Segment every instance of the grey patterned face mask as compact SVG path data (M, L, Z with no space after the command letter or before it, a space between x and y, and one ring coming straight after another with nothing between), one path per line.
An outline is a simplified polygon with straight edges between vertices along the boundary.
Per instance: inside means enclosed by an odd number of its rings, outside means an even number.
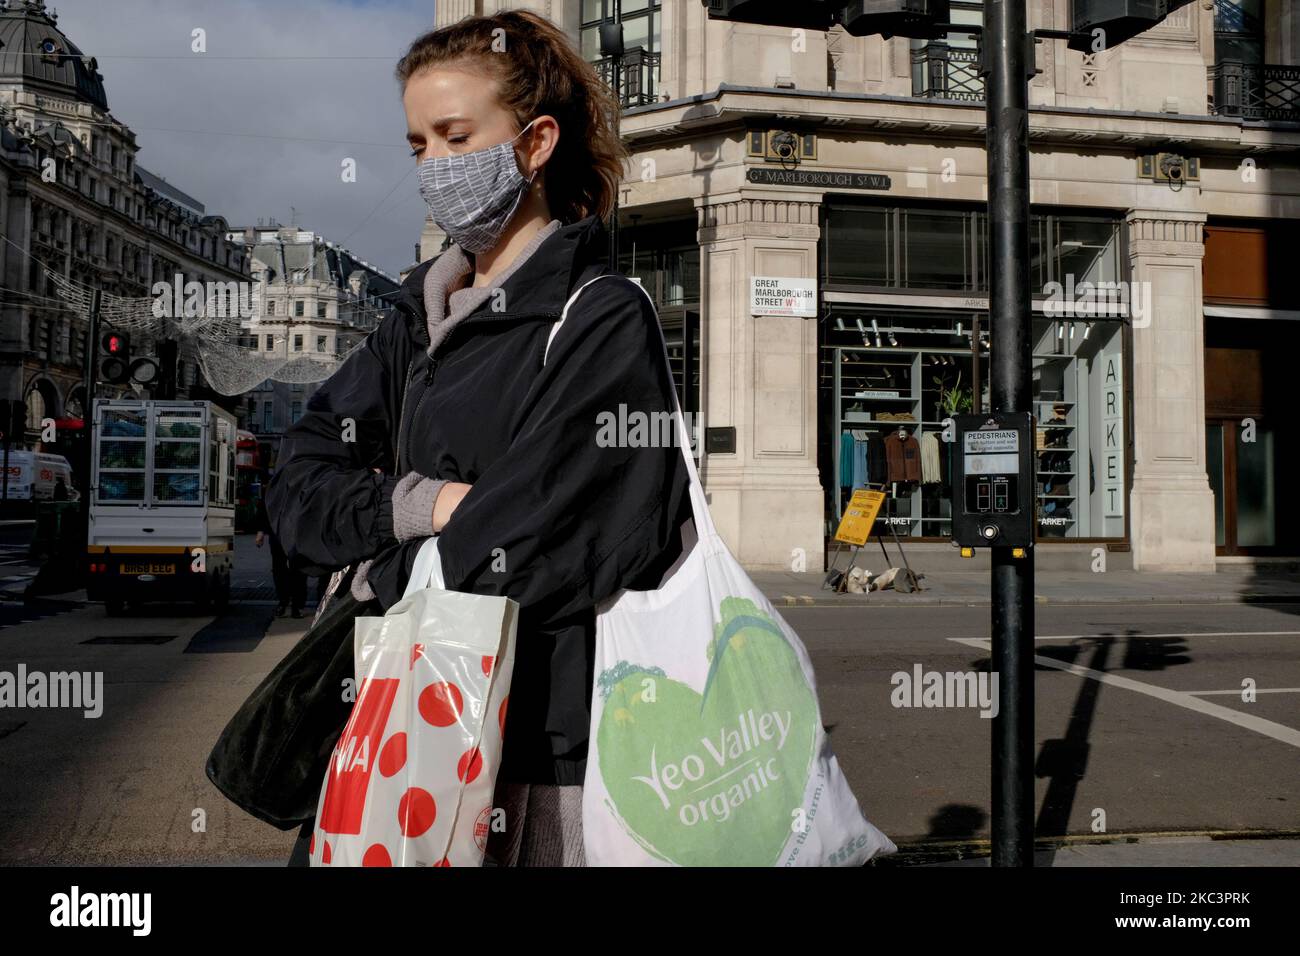
M421 195L430 209L433 220L451 239L467 252L480 253L495 248L536 172L525 181L519 170L513 148L513 142L533 125L531 121L514 139L474 152L425 159L420 163L418 171Z

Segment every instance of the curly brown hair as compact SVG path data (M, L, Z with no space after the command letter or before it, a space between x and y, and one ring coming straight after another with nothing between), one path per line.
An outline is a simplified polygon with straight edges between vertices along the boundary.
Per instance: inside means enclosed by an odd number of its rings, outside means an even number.
M478 68L497 81L500 103L514 115L519 128L538 115L552 115L560 126L559 142L544 171L551 214L566 224L594 214L604 219L612 212L628 151L615 131L619 108L613 93L555 25L532 12L514 11L488 16L471 16L417 38L397 65L396 75L404 91L409 79L436 65L461 62Z

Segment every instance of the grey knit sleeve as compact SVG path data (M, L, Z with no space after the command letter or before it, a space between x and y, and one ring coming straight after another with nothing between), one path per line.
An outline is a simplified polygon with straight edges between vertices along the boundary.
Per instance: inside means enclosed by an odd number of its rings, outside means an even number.
M350 592L357 601L364 602L375 600L376 596L367 581L367 573L372 563L371 559L359 563L350 584Z
M433 536L433 506L445 480L428 478L415 472L410 472L399 480L392 493L393 534L400 541ZM350 585L350 590L354 598L363 602L377 599L367 580L367 574L373 561L364 561L359 564Z
M394 536L400 541L428 537L434 534L433 523L433 507L439 492L446 481L428 478L412 471L400 480L393 491L392 500Z

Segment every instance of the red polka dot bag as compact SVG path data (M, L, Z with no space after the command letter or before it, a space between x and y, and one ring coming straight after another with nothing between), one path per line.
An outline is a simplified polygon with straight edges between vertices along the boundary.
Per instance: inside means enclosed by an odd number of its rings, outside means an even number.
M435 537L422 546L405 594L383 617L357 617L354 641L356 696L348 722L334 749L322 788L309 857L311 866L482 866L488 835L494 825L492 799L499 764L514 654L518 605L510 599L443 590Z

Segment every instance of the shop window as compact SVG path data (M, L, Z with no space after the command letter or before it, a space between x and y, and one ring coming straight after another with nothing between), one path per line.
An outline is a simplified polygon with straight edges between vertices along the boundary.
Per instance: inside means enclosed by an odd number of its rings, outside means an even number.
M956 412L971 411L979 394L982 407L987 407L988 354L971 346L978 338L979 313L927 311L898 312L849 309L832 313L826 333L820 376L823 414L829 414L834 427L824 430L829 441L823 448L823 467L831 477L827 484L832 490L828 520L833 529L856 487L885 488L890 496L874 531L878 534L896 533L901 537L945 539L951 534L951 470L947 444L939 441L943 419ZM914 447L917 457L911 470L894 445Z
M867 208L841 214L837 211L832 218L834 225L833 241L828 244L831 250L828 265L828 282L860 283L875 286L895 285L892 265L894 256L892 245L894 235L891 225L892 212L885 208Z
M1041 233L1050 237L1052 243L1049 254L1043 255L1044 249L1036 250L1051 271L1039 278L1067 284L1072 281L1077 286L1083 283L1115 282L1121 279L1117 223L1112 220L1052 216L1038 220L1042 227ZM1046 282L1039 282L1037 287L1041 289Z
M1264 62L1264 24L1263 14L1264 0L1214 0L1215 62L1234 61L1249 64L1259 64Z
M1059 321L1038 317L1033 324L1034 346L1032 364L1034 413L1037 423L1035 456L1037 469L1036 502L1039 535L1043 538L1116 538L1124 535L1127 492L1125 385L1122 321Z
M831 201L827 206L822 252L824 282L842 288L902 289L959 295L988 292L989 284L987 217L980 209L925 206L896 207ZM1036 296L1047 296L1049 283L1116 281L1120 278L1119 221L1115 216L1073 216L1043 211L1032 214L1030 234L1031 286Z
M625 275L638 279L659 308L681 307L698 304L700 281L700 253L697 245L655 248L653 240L637 243L635 250L626 246L620 258L619 269Z
M890 495L875 532L915 538L942 540L951 535L952 496L949 445L941 440L944 419L955 413L988 410L990 355L987 312L961 310L880 310L854 307L834 310L827 320L819 374L821 416L828 422L820 455L828 493L827 528L832 531L856 487L884 487ZM1033 410L1037 420L1035 506L1039 538L1111 539L1124 537L1127 496L1127 423L1122 321L1116 320L1061 322L1040 316L1033 321ZM920 468L910 472L896 451L914 440Z
M661 322L669 359L670 369L682 408L686 412L696 412L699 408L700 329L699 312L693 309L671 309L661 314Z
M913 95L930 98L978 102L984 99L984 79L981 75L977 40L975 36L958 32L953 32L934 40L915 39L910 41ZM983 23L983 0L953 0L949 12L949 23L979 26Z
M903 285L909 288L968 290L976 288L972 259L975 242L975 216L962 212L905 210L902 217L902 235Z
M601 58L598 28L602 22L613 19L616 13L623 26L624 48L620 86L623 107L643 105L654 101L659 84L661 39L661 0L620 0L616 10L616 0L581 0L580 47L582 57L594 65L604 80L612 85L614 70L613 59Z

